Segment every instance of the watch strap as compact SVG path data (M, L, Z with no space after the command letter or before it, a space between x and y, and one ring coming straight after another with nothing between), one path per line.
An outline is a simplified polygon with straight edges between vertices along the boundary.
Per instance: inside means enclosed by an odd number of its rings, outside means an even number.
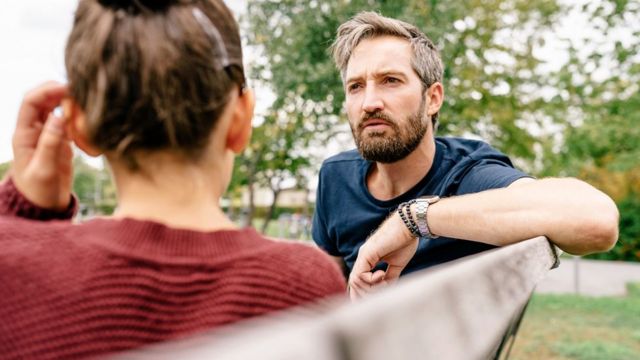
M434 235L430 230L427 219L428 209L430 205L435 203L441 199L437 196L431 196L429 197L425 197L419 198L415 200L416 206L416 220L417 226L422 237L432 238L436 238L439 236Z

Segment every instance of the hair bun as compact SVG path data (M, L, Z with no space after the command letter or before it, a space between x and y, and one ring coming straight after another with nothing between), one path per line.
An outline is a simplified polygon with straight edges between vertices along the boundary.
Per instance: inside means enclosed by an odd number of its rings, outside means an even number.
M138 13L148 11L163 11L172 5L180 3L180 0L98 0L99 3L105 7L111 8L115 10L124 10L130 13Z

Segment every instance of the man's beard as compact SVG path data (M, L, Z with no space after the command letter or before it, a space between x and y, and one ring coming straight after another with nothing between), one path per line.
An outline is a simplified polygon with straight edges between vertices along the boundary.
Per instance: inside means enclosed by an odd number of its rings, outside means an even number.
M382 111L378 111L365 114L358 124L356 130L352 124L351 127L352 133L358 150L363 158L367 160L383 163L392 163L403 159L415 150L422 140L428 129L428 121L425 121L424 115L425 103L425 98L423 95L420 106L417 112L407 117L405 126L402 130L397 122ZM363 124L367 119L380 119L389 124L391 131L380 132L368 130L367 134L363 134L364 129Z

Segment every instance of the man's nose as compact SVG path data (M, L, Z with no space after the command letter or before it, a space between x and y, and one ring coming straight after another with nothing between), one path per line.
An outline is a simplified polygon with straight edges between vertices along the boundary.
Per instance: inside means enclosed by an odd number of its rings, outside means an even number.
M371 85L365 88L364 99L363 98L362 110L365 112L370 113L382 110L384 109L384 104L380 92L375 86Z

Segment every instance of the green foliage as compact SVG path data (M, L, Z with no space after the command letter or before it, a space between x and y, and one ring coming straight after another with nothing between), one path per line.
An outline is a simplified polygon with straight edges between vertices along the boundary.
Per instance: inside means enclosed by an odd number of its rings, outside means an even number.
M302 113L315 132L315 136L326 140L345 128L336 126L346 122L339 117L344 98L344 94L340 78L327 51L334 38L337 26L361 10L371 10L415 24L431 37L441 50L445 66L446 101L441 113L440 133L460 135L470 133L479 135L513 156L531 161L535 157L533 144L547 141L533 137L520 120L532 118L545 103L537 90L548 81L535 70L541 62L533 55L534 46L543 42L543 30L550 29L562 14L563 8L554 1L541 0L443 1L373 1L367 0L310 2L305 0L289 0L283 1L249 0L249 43L263 50L266 61L254 69L257 76L271 86L277 97L274 107L278 109L293 109ZM514 36L518 39L514 46Z
M606 192L616 200L620 211L620 235L618 243L609 253L592 255L593 258L616 260L640 261L640 164L640 59L637 55L640 51L639 23L640 19L640 4L636 2L620 1L603 1L598 3L585 4L583 10L593 23L600 23L602 34L621 33L627 35L618 39L605 36L590 38L591 47L580 41L571 42L569 63L559 71L557 87L567 89L565 102L574 118L569 120L564 144L560 156L547 159L547 169L548 173L561 173L580 177ZM598 69L607 69L608 77L594 75ZM611 50L602 51L603 47Z
M2 180L9 169L11 165L11 162L7 162L5 163L1 163L0 166L0 180Z
M594 27L595 35L589 38L564 39L568 45L569 61L556 73L553 85L561 94L554 99L559 105L546 110L552 117L566 117L566 139L558 156L548 157L546 161L547 173L562 173L576 176L593 174L595 168L612 173L628 172L640 166L640 92L640 59L637 55L640 51L639 23L640 19L640 4L624 1L602 1L584 4L581 9L591 24L600 24ZM622 198L633 189L625 189L618 197Z
M106 169L98 169L91 166L85 162L81 156L76 156L73 161L74 171L73 192L77 197L81 206L81 210L86 213L107 215L112 213L116 204L115 189L110 176Z
M308 143L309 136L303 124L303 118L294 114L273 113L263 119L263 123L253 128L252 142L237 161L238 166L235 174L238 178L233 181L245 185L247 180L242 174L253 173L253 181L261 185L271 188L288 178L295 177L299 171L309 165L309 157L303 152Z

